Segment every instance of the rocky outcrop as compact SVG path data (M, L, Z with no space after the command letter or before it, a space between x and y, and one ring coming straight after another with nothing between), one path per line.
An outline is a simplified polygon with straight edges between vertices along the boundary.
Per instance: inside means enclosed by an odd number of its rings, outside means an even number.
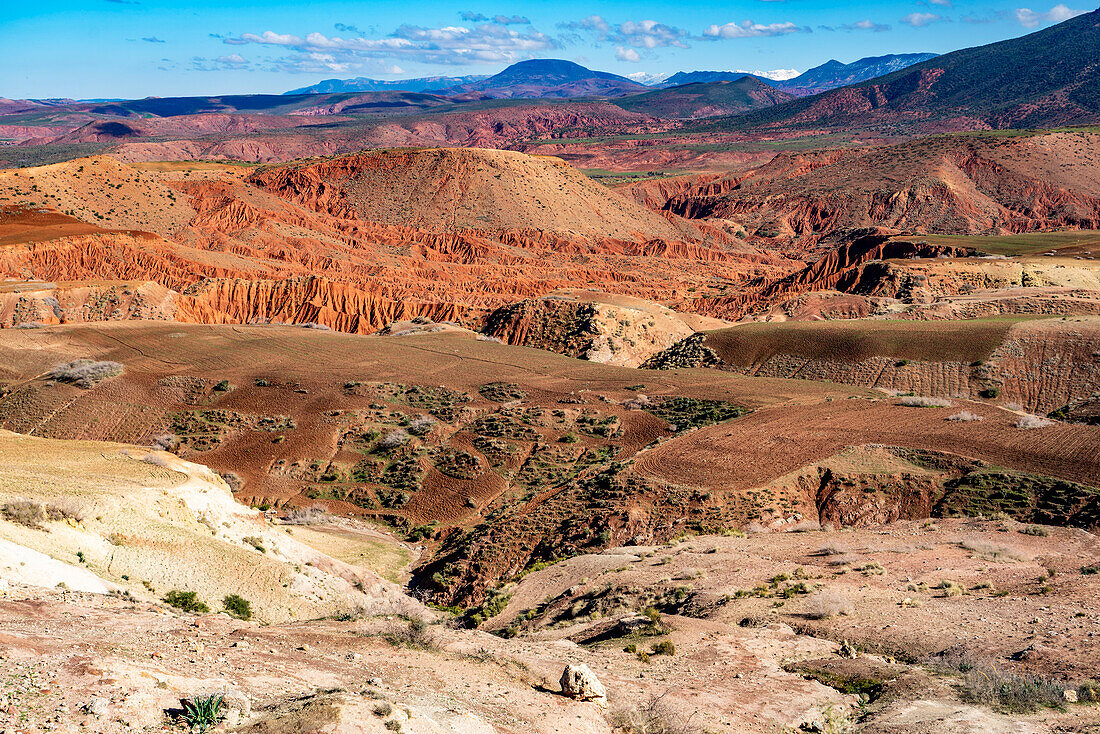
M673 311L656 303L639 299L589 291L563 290L538 298L525 300L496 310L487 317L484 332L507 343L535 347L597 362L626 366L637 366L654 354L660 352L694 331Z
M684 310L731 319L764 310L799 295L815 291L836 290L871 295L898 296L901 286L883 288L883 283L890 278L892 271L880 261L891 259L958 257L970 254L968 249L931 245L926 243L895 240L893 234L875 231L871 233L857 233L853 240L836 248L815 262L796 272L778 279L761 278L750 283L736 295L713 298L685 300L677 306Z

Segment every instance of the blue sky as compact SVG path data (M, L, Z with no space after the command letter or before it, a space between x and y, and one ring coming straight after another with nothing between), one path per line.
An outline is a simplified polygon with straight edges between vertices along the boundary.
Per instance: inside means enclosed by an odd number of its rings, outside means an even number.
M490 74L519 59L552 57L570 59L587 66L631 76L698 69L743 70L791 75L834 58L848 62L864 56L921 51L944 52L1021 35L1094 8L1083 4L949 0L826 1L796 0L744 0L740 2L538 2L347 2L340 0L245 2L236 0L57 0L50 2L4 0L0 13L0 97L127 97L244 93L278 93L326 78L365 76L388 79L438 75Z

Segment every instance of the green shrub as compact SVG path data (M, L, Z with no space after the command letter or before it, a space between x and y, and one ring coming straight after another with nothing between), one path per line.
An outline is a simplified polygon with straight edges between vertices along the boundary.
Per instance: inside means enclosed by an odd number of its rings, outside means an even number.
M198 599L196 592L192 591L171 590L164 595L163 601L171 606L186 612L196 614L208 613L210 609L205 603Z
M223 601L223 605L227 613L238 619L245 620L251 619L253 614L250 602L237 594L231 594L224 597Z

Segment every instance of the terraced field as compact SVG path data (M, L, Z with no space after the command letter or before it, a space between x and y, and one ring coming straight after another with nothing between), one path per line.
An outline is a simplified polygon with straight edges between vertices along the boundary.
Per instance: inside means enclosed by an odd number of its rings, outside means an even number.
M262 507L325 506L336 512L368 517L429 548L411 572L414 586L445 603L482 601L488 589L539 562L637 538L659 542L687 529L714 532L755 522L816 521L822 512L817 481L774 484L783 477L854 447L875 444L950 454L1039 476L1091 485L1100 464L1100 427L1060 423L1034 431L1014 427L1020 415L985 401L954 400L950 408L907 407L872 390L826 382L752 377L715 369L637 370L577 360L547 352L486 341L462 331L392 337L368 337L281 326L206 326L125 322L0 331L0 426L36 436L157 443L223 473L242 502ZM892 349L903 355L924 336L941 357L968 358L985 355L1015 321L991 319L958 332L886 322L865 342L847 325L794 325L795 343L813 344L812 333L828 333L836 352L856 356ZM81 358L119 362L125 371L87 390L48 378L52 366ZM754 355L781 324L733 328L758 340L729 346ZM854 475L869 489L897 487L887 463ZM883 511L897 516L928 515L931 505L921 498ZM928 497L948 475L915 479L913 498ZM982 421L945 420L965 407ZM381 560L392 578L403 571L393 558ZM337 546L338 556L375 552Z

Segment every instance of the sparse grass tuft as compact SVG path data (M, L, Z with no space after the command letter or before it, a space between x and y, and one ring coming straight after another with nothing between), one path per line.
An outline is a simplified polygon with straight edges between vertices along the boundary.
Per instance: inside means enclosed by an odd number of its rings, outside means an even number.
M968 539L960 542L959 546L963 549L968 551L983 559L998 562L1012 562L1024 560L1023 556L1016 550L1005 546L988 543L980 540Z
M1060 709L1064 707L1063 685L1051 679L1035 675L1019 675L1005 671L991 664L980 664L972 667L964 673L958 687L961 697L966 701L985 705L1009 713L1029 713L1044 708Z
M936 588L942 591L944 597L956 597L964 595L966 592L965 587L953 580L941 580L941 582L934 588Z

